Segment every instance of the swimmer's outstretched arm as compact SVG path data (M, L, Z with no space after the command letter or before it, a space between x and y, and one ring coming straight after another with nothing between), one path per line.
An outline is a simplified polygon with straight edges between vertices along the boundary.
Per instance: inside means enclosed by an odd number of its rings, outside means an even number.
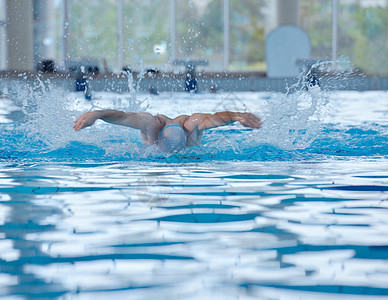
M159 121L155 117L148 113L138 113L126 112L115 110L97 110L89 112L83 114L75 121L73 126L74 130L78 131L82 129L93 125L96 120L100 119L106 122L129 127L141 130L142 132L146 132L149 127L154 123Z
M227 125L237 121L242 125L246 127L255 128L261 128L262 124L260 118L254 114L250 113L245 113L225 111L223 112L218 112L214 114L203 114L199 113L197 114L193 114L189 119L187 123L197 127L198 130L203 130L221 126Z

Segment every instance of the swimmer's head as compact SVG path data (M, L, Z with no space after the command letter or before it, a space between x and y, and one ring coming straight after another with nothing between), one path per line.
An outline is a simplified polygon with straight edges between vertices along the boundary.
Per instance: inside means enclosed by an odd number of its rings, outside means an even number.
M177 124L171 124L166 126L160 131L160 132L158 136L158 145L160 149L164 152L168 153L175 152L179 151L186 147L187 138L187 134L181 126Z

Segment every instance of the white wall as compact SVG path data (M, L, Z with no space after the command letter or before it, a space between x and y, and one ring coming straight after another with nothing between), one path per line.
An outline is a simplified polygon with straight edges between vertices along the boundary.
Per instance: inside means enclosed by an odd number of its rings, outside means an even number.
M33 18L33 1L7 0L6 2L7 24L6 28L7 34L7 53L8 63L7 70L27 71L31 71L34 69L33 60L34 55L33 46L33 29L34 25Z
M7 52L6 47L6 26L5 28L6 20L6 5L5 0L0 0L0 70L2 70L6 69L7 58L6 55Z
M43 60L55 60L56 56L56 31L55 33L56 25L54 5L54 0L35 0L35 17L36 15L35 24L35 62Z
M277 23L278 27L285 25L288 25L299 26L299 0L277 0Z

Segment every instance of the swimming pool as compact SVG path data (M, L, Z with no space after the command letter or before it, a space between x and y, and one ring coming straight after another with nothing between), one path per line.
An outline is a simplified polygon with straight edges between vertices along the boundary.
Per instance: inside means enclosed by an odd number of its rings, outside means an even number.
M0 296L15 299L46 298L75 299L218 299L337 299L367 299L388 298L388 113L388 92L322 92L318 88L308 91L297 91L288 95L267 92L203 94L163 93L159 95L98 93L90 103L81 95L64 92L45 83L2 87L3 98L0 102L0 178ZM263 118L263 129L252 131L237 124L211 130L204 135L203 145L167 157L152 147L141 145L140 135L134 130L102 123L80 132L71 129L74 119L82 112L100 107L165 114L172 117L182 113L234 110L255 112Z

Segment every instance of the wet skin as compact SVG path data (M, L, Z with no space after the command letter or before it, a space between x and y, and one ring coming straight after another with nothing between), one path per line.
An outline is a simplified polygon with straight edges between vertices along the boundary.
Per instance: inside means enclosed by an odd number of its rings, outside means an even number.
M164 127L172 124L176 124L182 127L185 131L187 135L187 146L191 146L200 144L202 135L204 130L230 124L237 121L243 126L257 129L261 127L261 121L259 117L251 113L229 112L231 111L218 112L214 114L199 113L195 113L191 115L181 115L173 119L161 114L155 115L148 113L140 113L126 112L115 110L95 110L81 115L74 123L73 129L77 131L93 125L96 120L100 119L106 122L118 125L134 128L140 130L144 144L157 144L158 135Z

